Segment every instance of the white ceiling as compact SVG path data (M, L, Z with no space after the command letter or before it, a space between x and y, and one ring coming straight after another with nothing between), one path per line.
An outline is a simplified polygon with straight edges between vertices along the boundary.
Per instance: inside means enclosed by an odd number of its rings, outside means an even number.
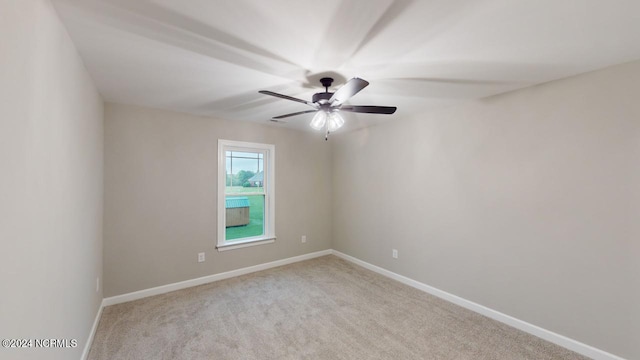
M372 83L347 104L397 106L396 115L344 114L348 127L352 129L416 113L434 106L484 97L629 61L640 59L640 0L426 0L422 1L380 0L103 0L53 0L55 5L100 91L106 100L241 121L249 121L307 130L312 114L288 118L286 125L268 122L272 116L309 109L306 105L258 94L258 90L269 90L309 100L314 92L323 90L317 80L325 74L336 78L335 88L356 75Z

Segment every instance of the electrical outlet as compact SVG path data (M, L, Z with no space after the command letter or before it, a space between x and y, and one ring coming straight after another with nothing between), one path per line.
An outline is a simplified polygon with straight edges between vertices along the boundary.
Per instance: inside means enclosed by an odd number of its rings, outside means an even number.
M98 294L100 287L100 279L98 276L96 279L96 291Z
M205 260L205 253L203 252L199 253L198 254L198 262L204 262Z
M307 239L306 235L304 235L301 237L301 241L302 243L306 243Z
M396 259L398 258L398 250L396 249L392 249L392 257Z

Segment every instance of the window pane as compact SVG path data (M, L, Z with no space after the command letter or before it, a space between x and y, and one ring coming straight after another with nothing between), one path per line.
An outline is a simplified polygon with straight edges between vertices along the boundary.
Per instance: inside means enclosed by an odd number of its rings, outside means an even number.
M263 183L264 159L262 152L248 152L226 151L226 176L225 193L252 192L262 192Z
M249 196L228 196L225 198L226 206L226 225L225 235L226 240L230 240L263 235L264 233L264 195L251 195Z

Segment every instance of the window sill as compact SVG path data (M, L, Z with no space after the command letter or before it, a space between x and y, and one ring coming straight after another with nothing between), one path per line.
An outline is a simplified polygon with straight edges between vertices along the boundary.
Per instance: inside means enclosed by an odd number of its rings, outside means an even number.
M220 245L215 246L219 252L224 251L254 246L267 244L274 243L276 238L275 236L271 237L266 237L250 239L235 242L231 242L226 244Z

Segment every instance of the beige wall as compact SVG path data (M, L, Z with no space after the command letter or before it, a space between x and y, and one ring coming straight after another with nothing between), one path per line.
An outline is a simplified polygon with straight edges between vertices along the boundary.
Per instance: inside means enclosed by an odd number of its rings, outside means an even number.
M0 349L0 358L23 359L76 359L80 357L102 299L101 291L96 292L96 279L102 273L102 248L103 114L102 101L72 43L49 1L21 1L1 0L0 5L0 272L2 276L0 294L0 338L43 338L76 339L79 347L68 349Z
M282 129L278 127L244 122L234 122L118 104L107 104L105 112L105 241L104 249L105 297L117 295L331 248L330 204L331 200L331 152L322 135ZM276 144L276 238L276 243L220 252L216 251L217 143L218 138L224 139ZM206 252L206 262L197 263L198 252ZM307 235L307 243L300 242L301 235Z
M539 326L629 359L640 359L640 191L640 61L518 91L459 107L449 108L334 137L337 142L333 150L333 245L337 250ZM392 247L399 250L399 260L392 259Z

